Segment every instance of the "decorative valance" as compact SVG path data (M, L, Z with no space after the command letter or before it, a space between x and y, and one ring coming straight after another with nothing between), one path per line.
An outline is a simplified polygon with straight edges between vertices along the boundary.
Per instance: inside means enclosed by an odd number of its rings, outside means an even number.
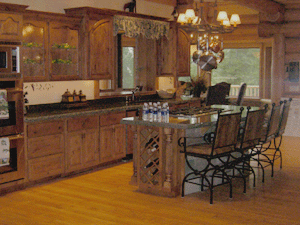
M113 35L115 36L117 35L119 31L124 31L126 36L131 37L136 37L140 35L142 35L148 39L158 39L163 36L165 36L168 38L169 27L169 23L167 22L154 20L138 18L134 17L124 16L115 15L114 18L114 28Z

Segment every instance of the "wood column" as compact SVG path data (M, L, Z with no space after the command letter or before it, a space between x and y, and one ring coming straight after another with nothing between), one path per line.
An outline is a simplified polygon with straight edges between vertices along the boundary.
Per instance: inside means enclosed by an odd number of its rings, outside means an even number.
M134 134L133 137L133 174L131 178L130 184L133 185L137 185L137 146L138 148L137 141L137 126L131 126L131 128Z
M172 129L170 128L166 128L164 129L164 133L166 136L166 164L165 168L166 174L166 178L163 184L163 187L169 189L173 188L172 187L172 183L173 179L172 180L173 166L173 156L172 134Z
M274 34L273 37L274 38L273 43L272 61L273 67L271 79L271 96L272 102L279 103L280 99L283 94L283 79L285 71L284 69L285 55L285 38L283 34Z

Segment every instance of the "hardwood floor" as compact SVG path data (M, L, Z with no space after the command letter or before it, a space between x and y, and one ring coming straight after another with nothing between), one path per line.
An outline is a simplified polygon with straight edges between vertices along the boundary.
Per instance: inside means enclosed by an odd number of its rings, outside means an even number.
M68 178L10 193L0 197L0 225L7 225L19 224L24 225L39 225L48 224L55 225L116 224L120 225L127 224L133 225L150 224L182 224L186 225L229 224L254 224L258 225L272 224L289 225L300 224L300 138L290 137L285 137L283 143L283 169L279 170L279 161L275 166L274 178L270 178L270 169L267 169L265 184L262 183L260 173L258 173L257 188L252 188L251 177L246 195L242 193L242 184L235 180L233 199L228 199L228 189L221 187L215 189L214 204L209 205L209 191L188 195L184 197L169 198L143 194L136 191L136 187L128 184L132 171L132 163L128 163L71 178Z

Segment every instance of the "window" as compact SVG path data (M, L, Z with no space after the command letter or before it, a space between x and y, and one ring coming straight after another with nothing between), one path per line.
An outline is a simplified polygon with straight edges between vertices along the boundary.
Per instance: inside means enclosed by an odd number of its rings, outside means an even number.
M122 88L125 89L132 89L135 87L134 76L134 47L122 47Z
M125 36L122 34L118 34L118 88L123 89L134 89L136 85L135 84L135 64L134 66L135 60L135 38L129 38Z
M218 64L218 69L212 70L211 83L213 85L222 82L226 82L231 84L231 91L229 95L237 97L240 85L245 82L247 85L245 96L252 97L259 97L259 83L260 61L260 48L229 48L223 50L225 54L224 60Z
M231 88L230 95L237 97L240 85L245 82L247 85L245 96L252 97L259 97L259 85L260 63L260 48L228 48L223 50L225 55L224 60L218 64L218 68L212 70L211 75L211 86L221 82L226 82L231 84ZM193 53L197 50L197 45L191 45L191 62L190 73L192 78L197 76L198 72L199 73L197 64L193 63L192 57Z

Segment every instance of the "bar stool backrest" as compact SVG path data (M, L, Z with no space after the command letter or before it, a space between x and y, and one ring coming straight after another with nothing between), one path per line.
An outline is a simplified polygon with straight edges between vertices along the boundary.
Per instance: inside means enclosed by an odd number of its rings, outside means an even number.
M208 88L206 100L206 104L207 106L215 104L226 104L226 97L228 90L227 92L227 87L222 85L215 85L213 86L209 86Z
M278 133L280 121L281 119L281 110L282 102L280 102L280 104L276 106L276 104L274 103L272 104L272 108L270 117L268 123L267 130L264 142L268 142L276 137Z
M236 113L230 113L222 114L218 113L218 119L215 132L215 137L213 140L212 151L212 155L225 153L230 152L235 150L238 141L239 129L241 121L241 116L243 108L242 108L240 112Z
M244 97L246 91L247 85L246 83L242 83L242 85L240 87L238 96L236 104L237 105L239 106L242 105Z
M282 111L281 119L280 121L279 128L277 136L281 136L284 133L287 122L289 111L292 99L290 98L289 100L285 100L284 103Z
M250 111L252 107L247 107L247 114L241 140L241 144L240 149L242 150L246 150L255 147L259 142L262 135L262 130L264 122L264 118L266 111L265 109L256 110L254 111Z

